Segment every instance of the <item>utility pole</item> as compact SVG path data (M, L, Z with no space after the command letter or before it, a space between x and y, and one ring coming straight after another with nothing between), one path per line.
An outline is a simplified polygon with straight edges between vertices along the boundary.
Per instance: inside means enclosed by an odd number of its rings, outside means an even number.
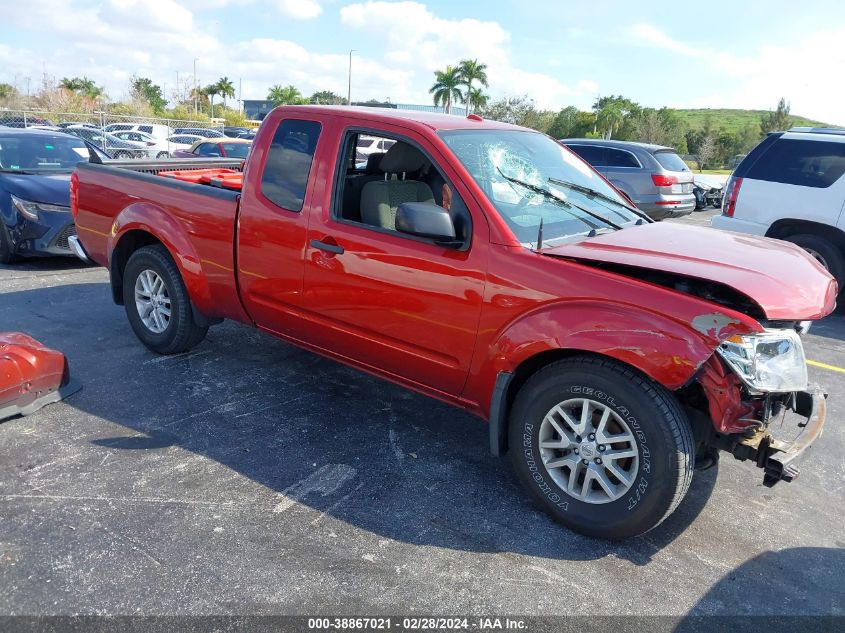
M239 109L241 114L243 113L243 109L242 88L242 78L240 78L239 81L238 97L239 105Z
M348 82L348 86L347 105L351 105L351 84L352 62L352 53L356 51L353 49L349 51L349 59Z
M194 94L194 98L195 118L198 113L198 106L197 95L198 91L197 86L196 67L196 63L198 60L198 58L194 58L193 63L193 74Z

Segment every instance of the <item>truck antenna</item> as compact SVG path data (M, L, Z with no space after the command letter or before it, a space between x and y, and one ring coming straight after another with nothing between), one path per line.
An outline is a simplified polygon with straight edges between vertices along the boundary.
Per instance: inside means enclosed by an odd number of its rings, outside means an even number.
M539 252L542 248L543 238L543 219L541 215L538 233L537 238L537 242L535 250Z

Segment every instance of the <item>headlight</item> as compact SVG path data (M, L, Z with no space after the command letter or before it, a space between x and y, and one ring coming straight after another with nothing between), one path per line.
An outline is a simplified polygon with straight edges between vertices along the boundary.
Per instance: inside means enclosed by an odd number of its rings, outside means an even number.
M790 330L772 329L761 333L741 336L735 335L720 344L716 351L738 375L749 388L762 392L792 392L806 389L808 381L806 363L802 343L797 332Z
M13 195L11 197L12 203L25 218L35 221L39 220L38 211L55 212L70 212L70 208L66 206L55 205L35 202L19 198Z

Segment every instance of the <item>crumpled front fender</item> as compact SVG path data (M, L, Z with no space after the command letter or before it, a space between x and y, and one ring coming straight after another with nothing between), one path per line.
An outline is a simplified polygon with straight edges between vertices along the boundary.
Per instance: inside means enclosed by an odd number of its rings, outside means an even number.
M0 333L0 420L17 415L28 415L48 404L58 401L79 390L80 386L71 380L67 360L61 352L46 347L33 338L21 333Z

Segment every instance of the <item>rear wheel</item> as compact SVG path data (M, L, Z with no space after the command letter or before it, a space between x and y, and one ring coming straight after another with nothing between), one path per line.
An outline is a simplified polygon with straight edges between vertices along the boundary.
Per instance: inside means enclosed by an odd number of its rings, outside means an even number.
M126 266L123 276L123 298L128 319L137 337L151 350L161 354L171 354L187 351L203 340L209 327L196 325L189 296L176 264L163 246L154 245L141 248L133 253Z
M167 158L168 158L169 155L168 152L164 151L160 151L159 153L158 151L157 157L158 159Z
M628 367L612 360L593 357L580 357L554 363L536 373L521 388L514 403L509 426L510 453L518 477L525 488L547 513L571 529L592 536L604 538L624 538L644 533L659 524L677 507L689 488L694 466L694 445L690 424L675 397L663 387Z
M839 247L823 237L812 234L798 234L785 237L784 239L797 245L806 251L828 271L837 281L840 290L845 289L845 257Z

